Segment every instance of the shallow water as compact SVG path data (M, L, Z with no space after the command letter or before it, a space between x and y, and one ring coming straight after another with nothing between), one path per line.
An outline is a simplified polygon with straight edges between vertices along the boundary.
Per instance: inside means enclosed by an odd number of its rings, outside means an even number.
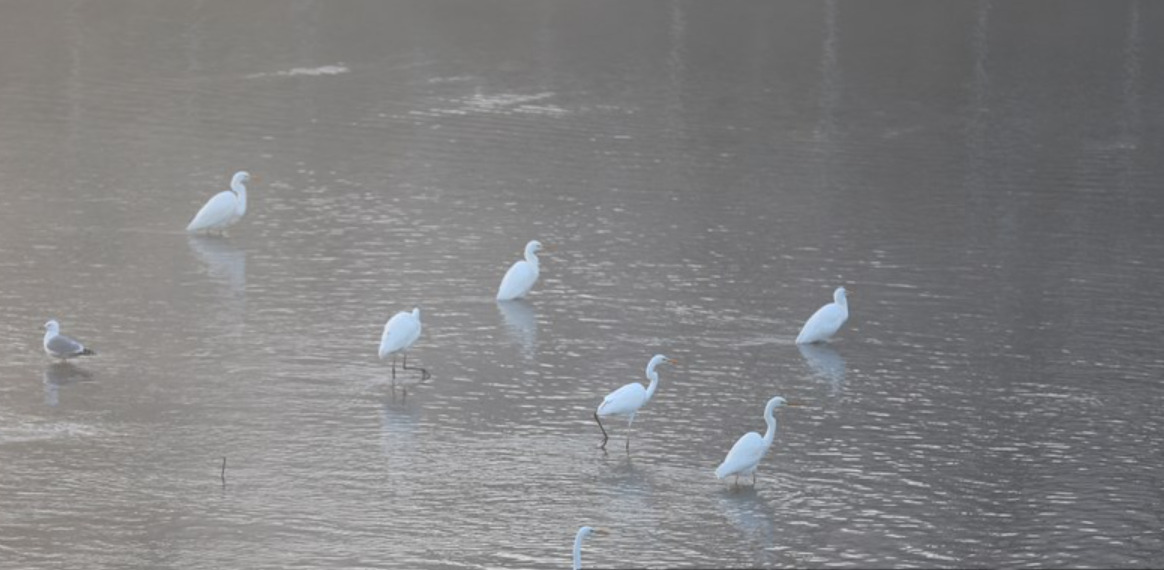
M573 534L584 523L612 529L584 546L587 566L1164 566L1160 333L1164 203L1160 185L1163 7L1154 3L846 2L441 2L40 2L0 7L0 443L0 566L13 568L568 567ZM636 420L630 456L620 449L626 426L614 420L607 454L590 415L605 393L641 377L647 360L658 351L681 358ZM780 412L781 430L752 487L733 490L711 474L737 436L763 428L763 403L775 394L807 404ZM255 173L247 217L225 238L190 238L181 231L198 207L240 168ZM411 357L433 373L427 383L403 374L395 391L376 352L380 329L392 313L421 306L425 330ZM504 271L533 237L560 248L543 258L543 278L527 302L498 304L491 298ZM830 346L796 347L799 325L842 284L852 292L850 322ZM63 367L41 353L42 322L53 318L101 354Z

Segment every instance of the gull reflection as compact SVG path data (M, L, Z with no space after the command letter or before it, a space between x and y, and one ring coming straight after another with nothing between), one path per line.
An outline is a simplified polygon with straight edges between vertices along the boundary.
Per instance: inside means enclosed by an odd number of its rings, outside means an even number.
M93 377L92 373L66 362L57 362L49 365L44 371L43 380L45 392L45 404L55 408L59 403L59 388L68 385L80 382L91 381Z
M537 336L537 315L532 305L522 299L507 301L498 301L497 305L502 315L508 333L514 342L520 345L522 356L528 360L533 360L536 352Z
M226 284L232 297L239 298L245 298L246 279L246 252L232 245L229 241L214 236L190 235L188 241L191 250L207 267L208 273L211 277Z
M836 395L841 389L845 379L846 369L846 362L834 349L825 344L798 344L797 346L811 371L814 375L826 381L830 386L832 395Z
M726 519L744 535L758 544L757 556L762 557L756 561L757 565L767 567L774 563L777 529L774 507L760 498L755 487L743 487L735 490L724 490L720 492L719 505Z

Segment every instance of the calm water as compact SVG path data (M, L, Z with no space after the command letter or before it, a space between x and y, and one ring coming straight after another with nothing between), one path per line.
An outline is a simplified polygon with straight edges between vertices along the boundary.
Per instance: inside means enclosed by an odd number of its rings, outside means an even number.
M1164 5L1148 2L571 2L442 0L434 2L26 2L0 6L0 568L568 568L573 534L582 523L614 531L585 545L587 566L1164 566L1163 271ZM636 421L631 455L620 450L624 424L612 421L614 446L604 455L590 414L605 393L634 380L658 351L681 358ZM781 430L753 488L732 491L711 473L738 435L763 428L762 405L775 394L807 403L780 413ZM432 372L432 380L393 392L375 350L386 318L421 306L426 329L412 356ZM241 168L254 173L248 216L226 239L190 238L181 231L199 206ZM526 303L500 306L491 298L502 275L532 237L560 248L543 259L543 280ZM799 348L792 343L801 323L843 283L851 292L852 319L832 346ZM41 352L42 323L52 317L101 354L70 366L53 365Z

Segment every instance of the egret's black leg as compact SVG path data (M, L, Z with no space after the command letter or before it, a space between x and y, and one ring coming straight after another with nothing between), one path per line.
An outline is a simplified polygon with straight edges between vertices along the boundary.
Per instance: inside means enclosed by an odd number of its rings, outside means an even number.
M608 440L608 435L603 426L598 415L597 411L595 411L594 416L595 419L603 433L603 441L599 447L605 450L605 447Z
M392 366L392 380L395 381L396 375L395 369L396 361L396 357L397 356L393 355Z
M756 474L754 470L753 472L753 487L755 487L756 483Z
M425 381L431 377L431 375L425 368L419 367L407 367L407 354L405 354L403 358L403 364L402 368L406 370L417 370L421 371L421 382Z

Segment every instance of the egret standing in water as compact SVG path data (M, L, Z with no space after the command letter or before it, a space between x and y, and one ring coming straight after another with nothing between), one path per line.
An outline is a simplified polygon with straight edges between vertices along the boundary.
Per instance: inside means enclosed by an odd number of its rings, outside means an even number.
M44 326L46 330L43 340L44 351L51 357L58 358L63 361L74 357L95 355L95 352L85 347L77 340L61 334L59 323L54 319L46 322Z
M422 329L419 308L414 308L412 313L401 311L388 320L383 330L378 354L381 360L392 355L392 379L395 380L395 366L397 354L404 354L403 369L409 370L406 351L418 340ZM412 367L422 372L422 379L428 379L429 373L422 367Z
M735 475L735 484L738 484L738 476L751 474L755 486L755 472L759 463L773 442L777 429L777 425L774 413L776 408L786 405L797 406L798 404L788 403L784 398L777 396L768 401L764 413L767 429L763 437L755 432L750 432L740 437L732 447L724 460L715 471L716 477L721 480L728 476Z
M250 181L250 174L244 171L240 171L234 174L230 184L230 189L220 192L207 201L188 225L187 231L192 233L209 232L221 232L241 219L246 211L247 200L245 184Z
M667 358L663 355L656 355L649 362L646 368L646 376L650 382L646 388L641 383L633 382L625 385L606 396L594 413L594 417L602 431L604 439L600 447L604 449L609 438L600 418L612 416L626 416L628 420L628 431L626 443L626 448L628 453L632 426L634 417L638 410L647 403L656 391L659 379L656 367L662 363L676 364L675 360Z
M581 570L581 547L584 540L592 535L600 536L604 536L608 534L608 530L601 528L593 528L589 526L583 526L577 532L573 548L573 570Z
M506 273L501 283L496 297L497 301L507 301L523 297L531 290L539 276L539 259L536 254L544 248L538 240L532 240L526 245L524 253L525 258L514 263Z
M816 343L826 341L836 333L847 320L849 313L845 287L838 287L834 293L834 302L824 305L813 314L806 322L802 328L796 340L796 344Z

